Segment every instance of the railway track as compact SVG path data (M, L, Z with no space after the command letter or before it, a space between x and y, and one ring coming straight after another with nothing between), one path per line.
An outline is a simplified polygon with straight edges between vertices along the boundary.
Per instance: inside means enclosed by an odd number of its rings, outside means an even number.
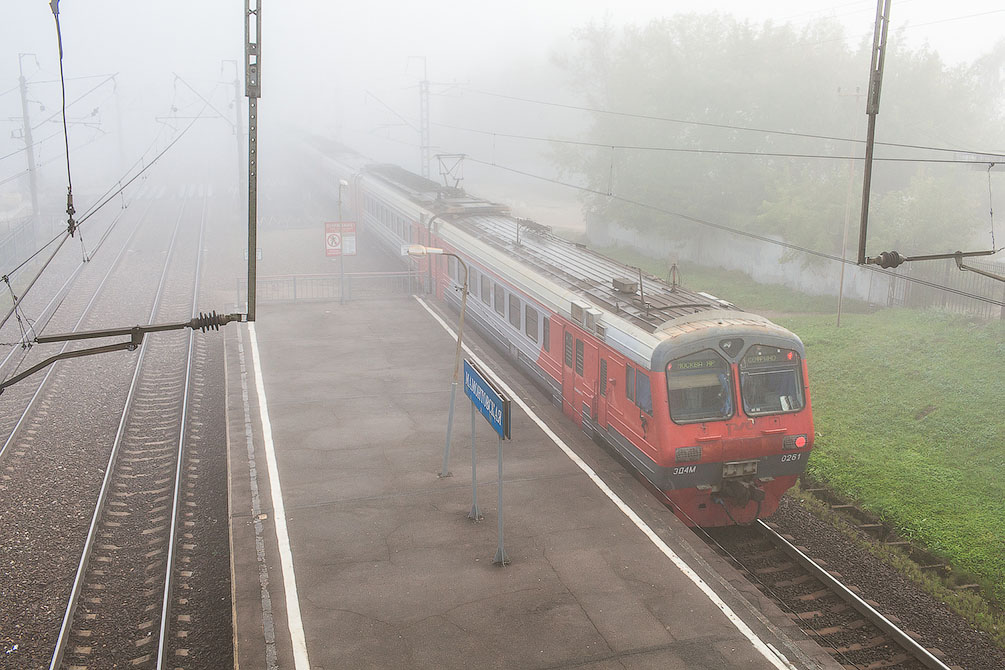
M191 332L171 332L144 340L110 456L109 466L99 497L54 656L53 668L61 667L61 660L74 667L108 667L125 661L134 667L163 667L167 635L179 499L191 376L193 338ZM184 278L197 276L198 250L192 260L177 252L178 260L166 262L149 322L178 320L193 312L193 288ZM177 247L192 247L173 238L169 256L175 255Z
M803 550L762 520L750 526L707 530L703 538L729 560L763 592L770 597L814 640L831 653L837 662L847 669L959 670L958 666L948 666L943 660L944 654L936 649L927 649L917 642L913 634L900 629L897 617L884 616L877 610L878 606L859 595L858 589L843 584L839 573L827 569L825 561L811 559Z
M139 668L184 667L191 661L189 644L193 611L204 612L198 598L190 597L202 574L201 538L200 518L206 519L192 493L202 473L216 466L198 456L206 435L219 438L212 415L219 412L208 363L219 354L214 344L188 330L146 335L139 353L92 357L54 365L18 393L4 396L3 414L24 408L16 420L5 418L7 452L0 455L0 532L15 540L0 549L0 600L13 604L0 618L0 667L101 668L130 666ZM174 218L162 211L153 223L139 224L100 280L91 277L85 299L77 291L64 302L48 331L85 329L132 323L189 321L196 311L202 228L182 224L183 218L206 220L207 198L201 198L201 218L191 195ZM165 256L166 233L172 236L171 250Z

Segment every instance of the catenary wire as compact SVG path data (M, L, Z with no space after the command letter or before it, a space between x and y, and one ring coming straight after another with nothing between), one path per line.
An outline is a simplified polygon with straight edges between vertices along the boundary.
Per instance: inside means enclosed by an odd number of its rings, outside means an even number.
M732 125L642 114L540 100L486 91L478 89L466 89L470 92L482 95L527 103L602 114L647 120L698 126L786 136L864 144L866 140L826 135ZM875 142L876 146L882 146L955 153L966 153L1000 157L1004 152L966 150L901 143Z
M106 83L115 79L117 75L113 74L111 75L107 75L103 80L74 99L65 105L66 108L72 107L98 89ZM61 112L56 112L31 127L34 131L59 116Z
M42 139L35 141L31 146L32 149L53 138L59 135L61 131L57 131ZM30 147L22 147L7 154L0 156L0 160L3 160L27 151Z
M59 57L59 67L61 91L61 111L65 150L68 186L67 199L68 231L72 237L76 224L73 219L74 210L72 202L72 175L70 163L70 154L66 116L66 95L63 65L63 54L58 6L59 0L52 0L51 7L54 17L56 28Z
M19 178L27 176L30 174L28 169L27 168L17 173L15 173L1 180L0 181L0 186L15 180Z
M505 138L581 146L615 150L645 151L679 153L726 155L763 157L850 160L864 160L861 156L822 154L809 154L774 152L765 152L707 149L638 145L630 145L525 135L476 129L435 122L431 125L454 130ZM975 161L955 159L923 159L892 157L875 157L875 161L893 162L982 165L993 161Z
M4 276L8 276L25 266L30 259L35 257L45 248L54 243L60 243L29 283L18 300L0 321L0 329L4 326L34 285L37 280L52 261L58 251L69 237L70 232L66 231L55 237L44 245L40 250L35 252L29 259L21 263L13 270ZM119 181L120 187L99 204L87 212L77 224L79 227L151 167L186 134L198 119L196 118L191 121L172 141L135 175L123 184ZM99 248L103 237L95 251Z
M734 228L718 223L666 209L659 206L630 199L622 196L532 173L496 163L485 161L466 155L466 159L476 163L562 186L605 197L662 214L672 216L717 229L825 259L850 265L858 265L855 260L848 259L755 233ZM897 278L994 305L1005 306L1005 302L924 280L869 266L871 271Z

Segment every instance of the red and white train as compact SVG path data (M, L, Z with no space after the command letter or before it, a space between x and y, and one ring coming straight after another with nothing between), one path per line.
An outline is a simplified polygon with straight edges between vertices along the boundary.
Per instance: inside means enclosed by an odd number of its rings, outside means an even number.
M688 525L715 526L749 522L771 515L806 466L814 435L804 346L796 335L760 316L743 311L711 295L674 286L552 234L547 227L511 216L507 208L437 184L395 166L368 164L353 154L328 155L335 182L343 178L350 183L348 197L362 232L397 254L405 243L440 247L463 258L470 272L466 320L517 362L588 435L609 445L666 496L676 514ZM440 298L459 310L464 272L452 257L412 260Z

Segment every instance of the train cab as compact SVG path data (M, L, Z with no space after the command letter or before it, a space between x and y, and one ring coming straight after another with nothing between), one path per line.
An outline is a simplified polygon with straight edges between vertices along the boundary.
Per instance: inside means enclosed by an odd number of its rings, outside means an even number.
M706 312L691 318L679 319L657 332L666 337L654 351L652 370L665 379L667 406L659 485L677 509L678 515L689 525L709 526L748 522L774 513L781 496L804 470L814 437L804 348L797 336L761 317L741 312Z

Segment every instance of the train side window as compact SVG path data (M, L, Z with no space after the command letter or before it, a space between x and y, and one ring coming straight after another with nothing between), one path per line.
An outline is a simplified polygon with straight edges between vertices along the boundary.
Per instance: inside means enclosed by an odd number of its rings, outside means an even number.
M565 334L565 363L566 367L573 367L573 348L572 344L573 338L571 333L567 332Z
M543 347L546 352L550 352L550 318L546 317L543 320Z
M651 416L653 414L652 403L651 386L649 376L640 369L636 375L636 386L635 403L640 409Z
M630 364L626 364L626 381L625 385L626 393L626 397L634 402L635 398L635 369Z
M473 289L473 287L477 286L477 282L478 274L475 268L469 266L467 280L468 284L468 288L469 294Z
M524 313L525 331L526 335L534 342L538 342L538 315L536 310L528 304L525 304L525 315Z
M608 380L607 375L607 359L601 359L600 364L599 387L600 395L606 396L606 392Z
M490 305L491 301L491 281L487 275L483 274L481 277L481 299L486 305Z
M584 345L582 340L576 338L576 353L575 366L576 374L582 376L584 371Z
M521 317L520 300L515 294L509 294L509 314L508 316L510 324L519 331L521 325Z
M504 289L501 285L497 284L494 287L494 310L501 315L505 315L505 293Z
M447 259L448 269L448 273L449 277L456 280L458 271L457 264L457 259L452 256L448 256Z

